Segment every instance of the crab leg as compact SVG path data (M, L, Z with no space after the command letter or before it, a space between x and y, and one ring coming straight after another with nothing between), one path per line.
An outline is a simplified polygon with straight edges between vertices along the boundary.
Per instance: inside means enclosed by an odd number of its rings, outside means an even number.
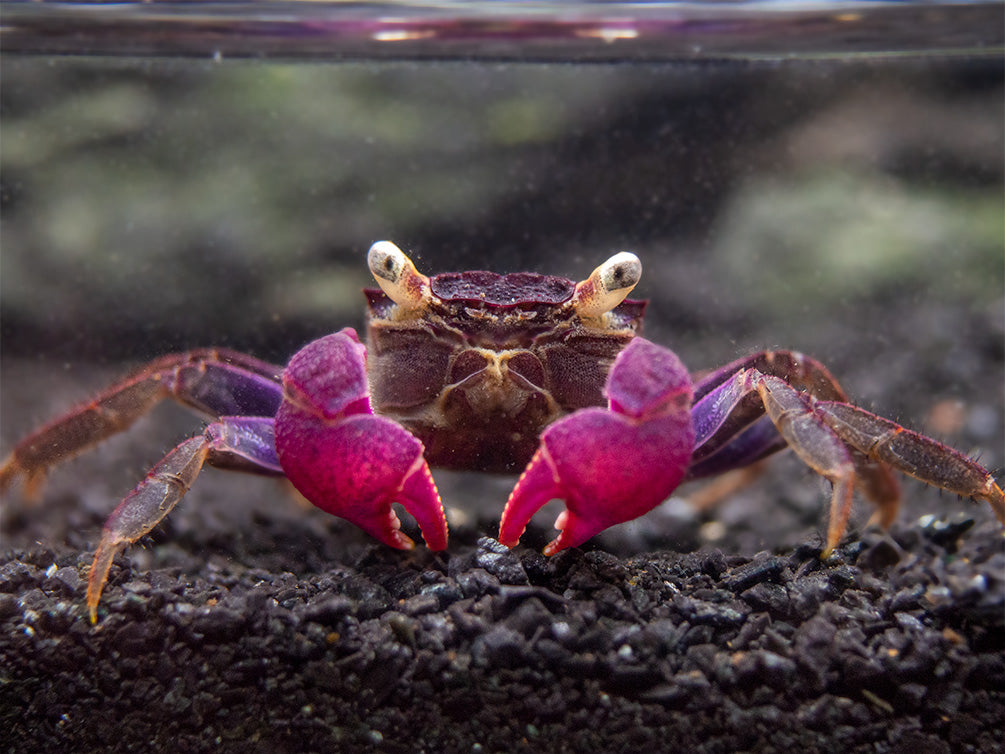
M851 491L856 485L877 507L879 520L885 527L892 523L899 505L899 486L889 467L848 446L811 409L812 395L796 390L787 380L775 375L765 375L755 368L746 368L705 394L692 408L696 430L696 447L687 479L694 479L745 466L789 445L804 462L834 483L826 555L832 550L844 532L851 507Z
M540 446L510 496L500 522L499 541L508 546L516 545L532 515L551 499L562 498L567 506L555 524L561 534L543 550L549 555L567 547L576 546L607 527L639 517L662 502L684 477L693 444L693 430L690 419L691 385L687 371L673 352L637 337L616 357L605 387L609 409L591 408L579 410L549 426L542 435Z
M738 429L736 434L718 446L712 443L697 441L694 457L685 481L695 480L717 475L748 466L768 456L785 448L787 444L769 418L763 415L763 407L758 400L761 416ZM706 418L696 407L695 413L696 425L698 418Z
M42 427L21 441L0 468L0 492L4 491L18 476L25 476L26 497L37 497L48 468L81 452L113 435L125 430L162 400L169 397L214 417L225 415L273 416L280 402L279 368L240 353L221 349L199 349L157 359L114 384L94 398Z
M295 355L283 375L284 400L276 416L276 447L284 472L296 488L317 507L354 523L380 541L399 550L413 547L413 541L399 530L400 522L391 505L398 501L416 520L430 549L438 550L446 548L447 528L442 504L424 457L422 443L397 423L372 413L365 367L365 349L352 328L314 341Z
M960 495L987 501L998 519L1005 525L1005 495L990 473L970 458L943 444L855 406L841 402L819 401L814 403L814 410L841 439L869 458L887 464L926 483Z
M165 456L118 506L106 521L88 578L87 603L92 624L97 621L97 605L115 555L125 547L151 531L178 503L194 482L204 464L274 475L282 475L275 449L273 422L272 418L224 417L207 427L203 434L185 440Z
M777 449L778 439L772 439L762 416L765 412L782 439L808 465L834 483L825 557L838 543L845 530L851 503L851 487L856 486L878 506L877 519L886 528L894 521L899 507L899 486L892 475L891 467L947 490L989 502L998 518L1005 523L1005 501L993 477L975 462L944 445L843 401L823 400L797 390L784 379L749 368L708 392L693 408L697 439L693 462L688 474L689 479L740 466Z
M743 380L736 377L747 369L756 369L760 374L779 377L789 384L822 400L847 401L846 396L837 381L819 361L794 351L763 351L737 360L708 374L695 385L694 411L697 433L696 446L688 478L693 479L718 474L753 462L784 448L785 443L764 414L763 405L756 394L742 389Z
M764 401L756 387L759 381L766 378L777 379L795 389L790 381L809 386L809 395L843 395L838 385L819 363L791 352L768 352L746 359L741 363L760 363L763 367L776 369L780 374L767 374L748 366L697 399L692 410L696 431L696 443L687 479L692 480L746 466L786 447L789 443L766 413ZM899 484L889 467L853 450L850 457L856 471L856 484L879 509L880 520L887 526L895 517L899 500ZM797 365L808 365L792 369L793 359ZM700 384L703 389L709 383L707 379ZM776 358L784 353L785 359Z
M817 360L795 351L787 350L762 351L736 360L704 375L695 385L695 404L699 403L707 394L732 378L738 373L752 368L763 374L779 377L794 387L804 390L822 400L847 401L847 397L837 381L823 364Z
M780 378L761 374L755 370L748 370L742 374L761 398L766 412L780 433L804 463L833 484L826 546L821 557L827 557L838 544L846 528L852 505L852 495L856 480L855 465L852 454L836 434L832 431L814 414L804 398L796 389Z

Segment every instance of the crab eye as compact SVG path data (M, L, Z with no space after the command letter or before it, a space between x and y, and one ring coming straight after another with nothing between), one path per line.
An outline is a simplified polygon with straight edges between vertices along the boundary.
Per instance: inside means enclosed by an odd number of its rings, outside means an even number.
M394 284L399 282L406 267L412 263L403 252L393 243L386 241L378 241L371 246L368 253L368 264L371 272L378 281L384 280Z
M368 265L376 281L387 296L398 305L406 309L420 309L429 301L429 279L419 273L409 258L393 243L386 241L378 241L371 246L368 253Z
M641 263L637 256L629 252L620 252L607 260L595 269L587 280L577 285L573 303L580 317L590 319L599 317L617 307L640 281L642 269Z

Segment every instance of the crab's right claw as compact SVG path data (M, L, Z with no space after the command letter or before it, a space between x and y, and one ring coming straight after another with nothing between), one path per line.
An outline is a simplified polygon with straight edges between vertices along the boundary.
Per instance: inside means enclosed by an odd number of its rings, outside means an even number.
M686 369L671 351L637 337L615 360L605 388L610 404L609 410L597 408L580 410L551 425L542 435L541 444L510 497L500 523L500 541L507 546L516 545L532 515L552 498L564 499L567 507L555 523L561 534L543 550L548 556L568 547L576 546L608 527L637 518L661 503L681 481L689 463L694 437L690 416L692 386Z
M447 543L447 527L441 501L424 458L422 444L404 429L386 418L367 415L352 416L331 427L310 427L306 422L295 424L290 423L290 411L281 410L277 418L277 448L287 476L296 488L317 507L353 523L381 542L398 549L411 549L413 541L400 530L400 522L391 505L397 501L415 518L430 549L443 550Z
M284 399L276 418L276 448L284 473L298 490L317 507L352 522L378 540L396 549L410 549L414 542L400 531L400 522L391 505L399 502L416 520L429 549L443 550L447 543L447 523L440 498L423 455L423 444L395 422L372 414L365 374L365 349L350 328L311 343L294 356L284 374Z

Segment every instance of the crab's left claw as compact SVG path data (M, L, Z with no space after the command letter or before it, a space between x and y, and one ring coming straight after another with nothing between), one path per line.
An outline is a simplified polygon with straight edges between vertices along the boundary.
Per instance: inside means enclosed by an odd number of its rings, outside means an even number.
M414 542L399 530L400 522L391 505L397 501L415 518L430 549L443 550L447 543L447 526L442 504L423 455L423 444L395 422L372 414L365 372L365 349L350 327L308 345L292 358L283 376L284 398L276 418L276 447L283 471L296 488L316 506L355 524L375 538L392 547L409 550Z
M673 352L637 337L619 354L612 367L605 389L610 409L592 408L580 410L551 425L542 435L541 444L510 497L500 523L500 541L507 546L515 546L532 515L551 499L564 499L567 507L555 523L561 534L543 550L548 556L568 547L576 546L608 527L637 518L660 504L682 480L690 459L694 438L690 414L692 387L687 370Z

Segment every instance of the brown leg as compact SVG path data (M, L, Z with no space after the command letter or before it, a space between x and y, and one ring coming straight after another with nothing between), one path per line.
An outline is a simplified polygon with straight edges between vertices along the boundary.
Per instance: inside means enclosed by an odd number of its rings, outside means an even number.
M0 467L0 492L5 491L18 476L25 476L25 496L29 499L37 499L48 468L129 427L136 419L145 414L167 395L167 390L155 375L118 384L98 397L39 429L17 444L13 452Z
M779 377L761 375L752 370L750 376L763 402L766 412L794 452L812 469L832 482L833 486L826 546L820 557L827 558L843 537L851 510L852 494L856 481L856 465L847 447L831 429L818 418L797 390Z
M715 389L724 403L731 404L728 417L723 421L712 437L708 438L695 450L692 473L701 476L720 472L714 463L697 463L727 447L732 440L762 416L766 408L753 389L755 375L776 378L820 401L846 402L847 398L839 384L822 363L801 353L784 351L763 351L736 361L716 370L699 381L695 388L695 404ZM879 520L888 524L895 518L899 505L899 482L888 465L854 451L851 456L858 488L879 510ZM761 458L785 446L778 442L756 458ZM726 387L727 380L732 382L732 387Z
M146 534L168 515L191 487L204 465L275 475L283 474L275 451L274 427L272 418L223 417L220 421L209 425L202 434L185 440L168 453L122 501L105 522L88 578L87 603L92 623L97 620L97 605L115 555L127 546Z
M25 495L30 499L37 497L48 468L76 455L113 435L125 430L167 396L213 416L241 414L273 415L282 396L278 380L281 369L240 353L216 349L200 349L157 359L111 386L97 396L37 430L19 443L0 467L0 492L4 491L20 476L25 477Z
M988 502L999 521L1005 524L1005 495L990 473L968 457L945 445L862 409L845 403L824 401L815 403L814 410L844 441L869 458L888 465L929 484L960 495Z
M694 453L706 467L717 458L741 448L745 437L757 428L753 424L766 413L783 440L808 465L834 484L826 546L822 556L829 555L844 533L850 512L852 487L858 487L878 508L876 519L886 528L895 520L899 505L899 485L893 474L893 468L951 492L989 502L997 518L1005 525L1005 498L994 478L976 462L940 443L843 401L820 400L811 392L801 392L784 377L763 373L751 366L721 382L702 399L713 408L697 404L693 414L715 429ZM699 453L713 447L713 453L701 459Z
M126 546L146 534L170 512L187 491L198 475L207 457L210 445L205 435L185 440L153 467L146 477L119 505L106 522L89 574L86 600L92 624L97 622L97 605L115 555Z
M722 501L730 497L739 490L748 486L764 473L765 467L765 461L761 460L750 465L729 471L706 483L698 489L687 494L686 499L693 509L699 512L704 512L714 508Z
M837 381L821 362L798 352L787 350L762 351L734 361L703 376L695 384L695 398L696 402L713 389L738 373L748 369L754 369L765 375L777 376L794 387L804 390L822 400L846 401L847 397Z
M855 449L850 447L851 456L856 468L857 486L867 498L876 506L877 510L870 522L878 523L884 529L889 528L895 520L900 507L900 484L890 467L886 464L871 458Z
M848 398L836 380L821 362L796 352L788 351L767 351L751 357L752 365L763 374L778 376L795 388L803 390L817 400L847 403ZM877 460L868 458L858 453L851 453L855 467L857 488L878 507L878 520L885 529L893 522L899 509L900 497L900 485L890 466Z

